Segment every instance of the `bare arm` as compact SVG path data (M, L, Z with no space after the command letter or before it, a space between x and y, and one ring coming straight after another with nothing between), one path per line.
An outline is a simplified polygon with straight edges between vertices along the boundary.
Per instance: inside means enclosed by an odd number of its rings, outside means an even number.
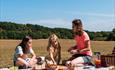
M17 60L19 61L27 66L28 66L28 63L23 59L27 57L23 54L19 54ZM16 63L19 64L21 63Z
M23 58L19 57L16 59L22 62L21 63L25 64L26 66L30 66L29 65Z
M54 49L50 47L49 52L51 58L54 64L55 63L57 62L54 60L54 56L53 55Z
M69 53L71 50L75 50L76 49L77 51L76 46L77 45L70 47L68 50Z
M81 50L79 50L79 53L86 52L84 51L89 51L91 49L90 46L89 40L85 41L85 48Z
M30 51L32 55L32 59L35 59L36 57L36 55L32 48L31 47Z

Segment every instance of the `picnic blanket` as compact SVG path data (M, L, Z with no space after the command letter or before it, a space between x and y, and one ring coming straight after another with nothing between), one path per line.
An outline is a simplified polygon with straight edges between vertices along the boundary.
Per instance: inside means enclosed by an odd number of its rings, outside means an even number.
M115 70L115 67L114 66L106 67L95 68L94 66L85 66L83 67L74 67L73 70ZM25 69L18 69L14 67L10 67L12 68L1 68L0 70L33 70L31 68ZM58 70L66 70L66 66L59 66L60 68ZM37 70L39 70L38 68ZM42 70L41 68L40 70ZM64 69L62 69L62 68L63 68Z
M83 67L75 67L74 70L111 70L107 67L96 68L93 66L85 66Z

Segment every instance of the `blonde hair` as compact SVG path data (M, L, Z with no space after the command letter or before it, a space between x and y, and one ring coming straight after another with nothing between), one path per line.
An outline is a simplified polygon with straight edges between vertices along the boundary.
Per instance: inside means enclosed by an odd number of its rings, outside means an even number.
M47 51L49 48L50 46L51 48L51 41L54 40L59 44L59 42L58 38L55 34L51 34L53 35L50 35L48 42Z
M52 45L51 41L54 40L57 42L56 48L54 49L57 49L57 57L56 55L57 59L57 61L56 59L57 64L59 64L61 59L61 47L59 42L59 38L54 34L51 34L48 41L47 51L49 51L50 46L51 47L55 47L53 46Z

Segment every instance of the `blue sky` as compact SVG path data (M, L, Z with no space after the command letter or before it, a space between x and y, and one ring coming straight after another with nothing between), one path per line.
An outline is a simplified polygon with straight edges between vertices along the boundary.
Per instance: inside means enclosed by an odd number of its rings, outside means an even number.
M82 20L84 27L85 30L94 31L111 31L115 26L115 0L0 0L0 21L9 21L19 23L25 24L26 23L36 24L45 26L53 28L55 27L66 28L70 28L71 30L71 24L72 20L78 18Z

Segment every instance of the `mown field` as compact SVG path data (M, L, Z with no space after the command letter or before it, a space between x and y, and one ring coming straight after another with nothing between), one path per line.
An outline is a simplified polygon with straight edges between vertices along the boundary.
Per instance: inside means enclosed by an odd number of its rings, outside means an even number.
M8 67L13 65L13 61L12 63L13 59L13 55L15 50L15 48L20 42L20 40L0 40L0 67ZM113 41L91 41L91 45L93 52L101 52L101 54L111 54L112 49L115 45L115 42ZM47 54L47 53L46 49L48 40L46 39L40 39L36 40L33 40L33 48L37 56L46 56ZM66 39L60 39L60 43L62 48L61 52L62 50L61 55L62 53L62 60L66 59L70 57L70 55L67 51L67 49L71 46L75 45L75 41L74 40Z

